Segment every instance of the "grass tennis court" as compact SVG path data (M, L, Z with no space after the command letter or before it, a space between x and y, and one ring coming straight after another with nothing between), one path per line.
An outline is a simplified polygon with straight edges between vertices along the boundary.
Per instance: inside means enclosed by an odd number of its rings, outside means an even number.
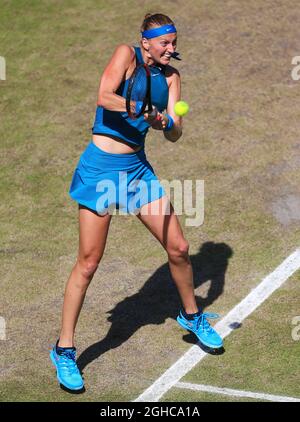
M169 274L167 256L160 246L134 216L113 217L104 257L89 289L76 332L79 363L85 376L86 392L81 395L72 395L60 389L47 353L58 334L64 286L77 255L77 205L67 196L72 173L82 151L90 140L100 75L115 46L124 42L138 42L139 27L149 5L143 1L45 1L2 1L0 12L0 55L6 58L6 81L0 81L0 217L0 316L6 320L6 340L0 340L0 401L133 401L194 344L194 339L177 325L175 320L180 302ZM297 1L231 1L195 0L161 2L153 0L150 10L170 14L178 29L178 48L183 60L175 63L182 76L182 98L190 104L191 111L184 119L184 135L176 144L166 142L155 130L147 137L146 154L160 179L205 180L205 220L201 227L185 227L185 215L180 218L190 249L199 303L207 311L219 312L223 316L238 303L268 274L299 246L300 225L299 120L300 115L299 82L291 79L292 57L299 55L299 9ZM300 313L298 271L230 335L225 340L225 353L217 356L206 356L182 381L272 394L300 397L299 341L291 339L292 319ZM229 397L172 388L162 401L205 401L238 400Z

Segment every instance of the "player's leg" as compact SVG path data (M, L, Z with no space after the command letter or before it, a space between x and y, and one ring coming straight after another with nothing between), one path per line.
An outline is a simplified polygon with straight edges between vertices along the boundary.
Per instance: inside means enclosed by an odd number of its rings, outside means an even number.
M143 206L137 216L139 219L159 241L167 252L170 271L179 293L184 308L187 313L196 313L198 310L194 293L193 274L192 267L188 252L189 245L183 234L178 218L174 212L174 209L167 196L163 197Z
M79 211L79 250L77 260L66 285L63 308L62 319L62 327L59 340L50 352L50 357L53 363L56 368L57 378L62 385L71 390L80 390L84 387L84 382L76 363L76 349L74 346L74 333L76 325L86 292L88 286L97 268L104 251L111 217L111 215L100 216L90 210L81 207Z
M198 339L206 346L213 348L220 348L223 344L222 340L218 333L208 323L207 318L212 318L219 317L215 314L209 314L201 312L196 305L194 290L192 265L188 253L189 246L184 236L179 221L167 196L164 196L159 199L143 206L137 216L140 220L159 241L167 252L169 265L172 277L177 287L184 308L180 313L177 319L178 323L183 327L195 333Z
M62 318L62 327L59 340L59 346L64 347L69 347L74 345L74 334L75 328L88 286L92 279L104 252L109 227L112 215L108 214L101 216L85 208L80 207L79 212L79 248L77 260L73 268L67 283L65 291Z

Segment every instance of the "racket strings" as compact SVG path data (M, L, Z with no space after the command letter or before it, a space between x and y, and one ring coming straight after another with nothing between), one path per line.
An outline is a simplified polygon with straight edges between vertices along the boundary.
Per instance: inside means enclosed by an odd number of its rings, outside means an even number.
M136 101L144 101L145 98L147 93L147 77L145 69L141 68L140 67L136 73L131 93L131 100Z

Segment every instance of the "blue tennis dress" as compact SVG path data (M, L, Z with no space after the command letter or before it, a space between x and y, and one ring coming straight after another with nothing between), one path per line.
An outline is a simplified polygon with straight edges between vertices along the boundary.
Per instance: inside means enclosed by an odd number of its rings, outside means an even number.
M135 120L131 119L126 112L116 112L105 109L97 105L95 120L92 130L93 134L101 134L119 138L130 144L143 147L137 152L118 154L108 153L97 146L91 141L81 155L73 176L69 192L71 198L101 215L108 213L113 214L116 209L125 214L137 214L142 206L162 197L166 194L146 157L144 148L145 138L150 126L142 116ZM151 76L151 92L152 102L160 112L166 109L168 101L168 87L163 67L150 66ZM129 80L121 83L116 93L125 98ZM140 47L135 47L137 63L143 63Z

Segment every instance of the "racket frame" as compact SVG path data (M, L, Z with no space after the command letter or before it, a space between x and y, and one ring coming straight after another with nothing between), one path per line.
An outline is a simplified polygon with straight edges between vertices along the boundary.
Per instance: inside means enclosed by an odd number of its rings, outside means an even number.
M151 72L148 65L144 63L140 63L135 69L131 77L130 78L126 95L126 109L128 114L131 119L136 119L146 112L152 113L153 112L153 108L151 98ZM130 98L135 79L136 74L141 66L145 69L147 80L147 86L145 98L144 98L142 107L139 113L137 114L133 113L130 106L131 100Z

